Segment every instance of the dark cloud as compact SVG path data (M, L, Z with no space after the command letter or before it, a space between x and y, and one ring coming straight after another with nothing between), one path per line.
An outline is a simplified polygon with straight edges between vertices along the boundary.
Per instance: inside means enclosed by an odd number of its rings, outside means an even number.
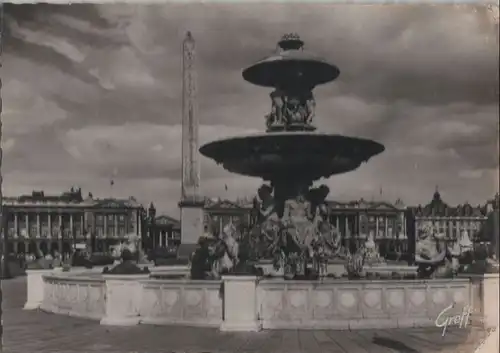
M498 111L498 26L490 22L487 11L480 7L401 5L360 6L354 5L259 4L77 5L6 5L3 61L5 148L5 186L15 193L33 186L54 188L57 183L71 185L77 181L96 192L105 191L106 180L111 176L119 177L122 192L134 193L146 203L153 197L168 211L175 208L180 187L181 42L187 30L191 30L197 42L198 93L201 139L205 141L220 137L263 129L264 116L269 110L268 90L250 85L242 79L241 70L272 52L284 32L298 32L306 42L307 48L339 66L342 75L334 82L317 88L317 125L323 130L372 138L385 144L387 151L353 173L331 179L332 197L355 198L377 192L383 183L391 196L405 198L407 203L425 202L436 184L448 184L441 187L452 201L465 198L479 202L493 193L492 187L498 165L497 141ZM207 194L225 193L224 185L229 184L231 197L250 192L259 181L232 176L210 161L202 158L202 187Z

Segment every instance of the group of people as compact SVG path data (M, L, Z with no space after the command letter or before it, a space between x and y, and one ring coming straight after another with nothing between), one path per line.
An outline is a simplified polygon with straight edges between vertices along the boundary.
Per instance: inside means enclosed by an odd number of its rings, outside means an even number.
M30 264L38 262L44 266L49 267L59 267L63 262L65 258L69 258L70 254L61 254L56 250L52 252L42 253L41 251L35 252L12 254L7 255L8 262L16 262L20 269L24 269L29 268Z

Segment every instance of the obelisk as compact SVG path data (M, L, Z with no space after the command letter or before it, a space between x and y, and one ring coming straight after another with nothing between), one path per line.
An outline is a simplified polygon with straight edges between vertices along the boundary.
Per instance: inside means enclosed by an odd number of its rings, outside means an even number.
M188 32L182 44L182 77L183 81L182 96L182 170L181 193L181 200L179 204L181 216L181 245L179 251L179 257L189 256L194 249L199 238L203 235L204 229L203 225L204 215L204 199L200 197L199 192L200 175L198 130L199 124L197 117L196 83L195 56L195 42L190 32Z

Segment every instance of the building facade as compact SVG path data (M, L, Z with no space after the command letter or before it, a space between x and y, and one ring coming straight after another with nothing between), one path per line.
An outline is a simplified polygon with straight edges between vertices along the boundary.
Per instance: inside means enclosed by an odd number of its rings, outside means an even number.
M338 230L342 238L343 245L353 251L358 247L371 235L379 247L382 256L407 257L414 249L414 239L413 234L408 232L410 218L408 216L408 209L399 199L394 203L378 201L366 201L362 199L358 201L344 202L328 201L327 205L330 223ZM207 230L212 227L211 232L217 232L229 223L246 227L252 224L254 210L252 199L241 199L234 201L216 199L214 200L206 200L204 210L204 223Z
M142 206L132 197L125 199L95 199L90 192L86 198L82 197L81 189L73 188L69 191L57 196L47 195L42 191L35 191L30 195L3 199L4 223L2 227L6 252L16 254L20 253L45 255L56 251L60 253L70 253L74 243L86 243L93 252L105 252L109 250L110 246L124 240L132 233L143 237L142 227L145 214Z
M455 206L451 206L443 201L438 190L436 190L431 200L427 205L423 206L412 207L411 214L414 223L413 230L417 236L421 233L424 227L430 227L433 232L444 234L447 241L453 243L460 240L466 232L469 238L472 242L476 242L485 223L488 218L488 204L473 206L468 203Z
M151 203L148 209L148 215L146 223L147 231L147 240L144 249L151 250L159 248L178 247L181 243L181 226L180 221L166 215L161 215L157 216L155 207L153 203Z
M327 201L330 222L340 233L344 247L354 251L369 237L374 240L379 249L381 256L385 257L404 258L409 256L414 248L413 244L414 242L412 234L408 232L408 225L407 208L400 199L393 203L382 201L367 201L361 198L359 201L343 202Z
M247 227L251 224L252 212L253 210L252 201L248 199L239 199L235 201L216 199L206 199L204 207L204 226L206 231L215 232L220 232L227 224L231 223L237 227L241 226L243 227Z

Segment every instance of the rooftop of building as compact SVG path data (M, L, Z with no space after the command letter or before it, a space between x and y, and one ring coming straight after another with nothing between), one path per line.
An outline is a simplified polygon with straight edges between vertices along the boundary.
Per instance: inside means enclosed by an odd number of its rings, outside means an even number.
M498 209L498 194L495 195L492 200L488 200L484 205L476 205L474 206L467 202L453 206L451 206L443 200L437 187L429 203L423 206L419 205L415 207L411 207L413 214L418 217L442 216L445 217L485 217L493 209Z
M83 196L81 188L72 187L69 191L66 191L58 195L51 194L47 194L42 190L34 190L31 194L16 196L18 197L4 197L2 200L4 206L59 206L76 206L91 207L142 208L142 205L132 196L125 198L114 198L110 197L104 198L97 198L90 192L85 196Z

